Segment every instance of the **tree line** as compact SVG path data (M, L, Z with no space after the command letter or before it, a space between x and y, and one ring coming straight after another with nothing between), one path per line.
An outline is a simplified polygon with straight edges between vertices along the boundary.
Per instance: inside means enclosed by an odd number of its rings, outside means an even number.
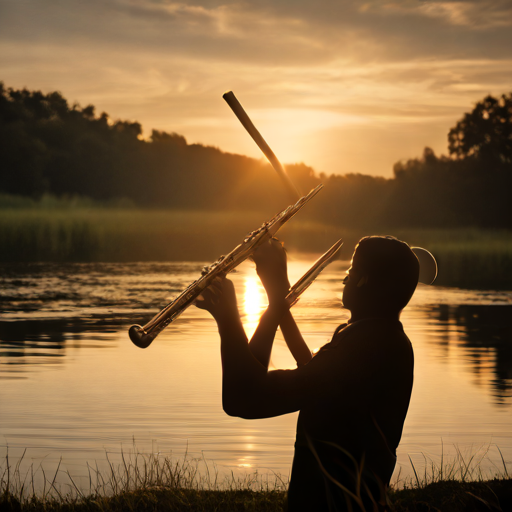
M43 194L87 196L100 202L125 197L138 206L181 209L277 211L287 204L279 179L267 163L200 144L190 144L179 134L153 130L149 138L144 141L140 123L111 119L106 113L96 114L94 106L71 105L59 92L44 94L39 91L15 90L0 84L0 192L38 198ZM448 136L449 155L436 156L430 148L425 148L422 156L395 164L393 179L357 174L326 176L303 164L286 165L287 170L302 191L306 192L321 182L325 187L321 201L313 201L308 207L310 216L325 223L357 226L446 227L470 226L494 228L512 228L510 198L512 187L512 93L497 98L486 96L450 130Z

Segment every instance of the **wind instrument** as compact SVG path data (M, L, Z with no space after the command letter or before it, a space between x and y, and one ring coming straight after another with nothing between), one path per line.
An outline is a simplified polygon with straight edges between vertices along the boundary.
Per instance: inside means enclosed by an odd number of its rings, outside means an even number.
M315 196L324 186L320 184L306 195L302 197L294 204L289 206L246 237L243 242L234 249L226 256L222 256L210 266L204 267L200 278L192 283L176 298L166 306L144 326L136 325L131 326L129 330L129 337L135 345L141 348L147 348L161 331L180 316L187 308L193 304L202 291L208 287L217 276L230 272L251 255L258 246L275 235L280 228L287 222Z
M252 122L242 106L232 91L228 91L223 96L223 98L228 104L236 116L263 153L266 157L283 182L288 192L293 200L300 198L302 194L298 190L287 174L283 166L265 140Z
M292 307L298 300L300 296L313 282L324 269L334 260L343 244L343 240L340 239L314 263L308 271L291 287L289 292L286 297L288 304Z

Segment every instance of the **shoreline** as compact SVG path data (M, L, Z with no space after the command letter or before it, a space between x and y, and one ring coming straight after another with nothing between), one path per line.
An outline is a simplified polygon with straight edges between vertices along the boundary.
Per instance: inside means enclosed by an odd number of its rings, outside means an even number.
M73 511L145 511L208 512L219 509L224 512L245 511L253 511L278 512L285 511L286 491L269 489L256 491L247 489L216 490L194 489L175 487L143 487L130 491L122 491L111 496L103 496L95 494L85 495L81 493L72 497L61 495L46 497L31 496L24 499L4 489L0 495L0 508L1 512L44 511L66 512ZM470 482L451 480L439 481L422 486L388 491L390 509L399 512L423 512L440 510L444 512L466 512L487 510L504 511L512 510L512 478L496 478L495 479Z
M266 217L256 213L191 211L107 209L92 208L72 210L45 210L1 209L0 227L1 263L28 263L43 262L66 263L105 263L198 261L215 262L221 254L226 254L239 244L249 232L261 226ZM284 240L291 257L295 255L322 254L337 240L342 238L344 242L338 258L349 261L355 246L360 238L369 234L390 234L415 246L424 247L434 254L438 262L439 272L435 285L471 289L512 290L512 238L509 231L465 228L457 229L407 229L389 226L377 226L372 229L324 224L299 217L288 224L277 235Z

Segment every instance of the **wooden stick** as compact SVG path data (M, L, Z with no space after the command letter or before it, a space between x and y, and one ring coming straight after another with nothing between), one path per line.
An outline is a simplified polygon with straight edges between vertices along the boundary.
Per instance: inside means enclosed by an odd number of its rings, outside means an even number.
M282 180L288 192L295 201L301 197L302 195L295 186L286 172L283 166L279 161L274 153L252 122L242 106L235 96L233 92L229 91L224 94L223 97L239 120L244 127L266 157L279 176Z

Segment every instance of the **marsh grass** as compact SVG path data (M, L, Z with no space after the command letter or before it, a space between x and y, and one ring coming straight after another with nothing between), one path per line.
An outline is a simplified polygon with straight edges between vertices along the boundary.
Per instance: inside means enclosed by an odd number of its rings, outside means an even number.
M271 217L266 218L257 213L181 211L171 210L149 210L95 207L91 207L38 209L34 208L0 208L0 261L6 262L41 261L102 261L111 262L134 261L214 261L221 255L230 251L243 240L245 236ZM339 238L339 229L322 227L315 223L301 223L286 231L289 247L308 252L323 252Z
M145 455L135 452L121 453L121 463L113 463L107 455L107 470L102 472L96 467L88 466L89 472L88 484L84 490L59 464L54 472L47 474L41 465L35 469L32 464L27 470L21 471L23 456L13 465L7 456L0 470L0 511L162 511L285 511L287 483L277 475L265 476L254 473L243 477L231 475L220 479L215 466L203 459L174 459L156 454ZM388 493L392 510L399 512L441 511L465 512L489 510L504 511L512 510L512 481L507 463L500 451L501 464L489 472L482 469L482 462L487 458L488 450L464 453L456 447L455 457L448 458L442 455L439 463L425 456L422 471L411 461L413 476L402 481L399 476ZM42 486L37 490L35 482L38 473L44 477Z
M20 470L25 454L12 466L7 453L4 466L0 470L0 510L68 511L95 510L118 510L227 511L250 510L283 511L287 483L277 475L260 475L256 472L243 477L231 475L220 478L214 465L204 460L185 458L178 460L156 454L122 453L120 463L111 462L107 453L108 470L102 472L98 468L88 465L88 484L84 490L68 471L62 470L60 461L54 473L46 473L42 465L35 468L32 464L26 471Z
M242 241L245 235L258 227L276 212L269 213L266 217L256 212L217 212L138 209L121 200L98 204L86 198L67 198L43 197L40 201L12 196L0 196L0 262L54 262L65 261L88 262L159 261L214 261L222 254L226 254ZM438 285L483 289L512 289L512 233L505 230L497 231L477 229L407 230L380 226L370 234L391 234L409 243L427 248L436 256L439 264ZM361 237L369 234L368 230L322 224L308 218L306 210L285 226L279 235L285 241L290 252L322 253L341 237L345 240L340 254L340 259L350 259L354 246Z
M491 444L478 450L470 449L465 453L455 444L455 456L447 457L444 453L444 445L442 445L440 459L438 463L428 456L422 453L423 463L422 468L416 465L409 455L409 459L414 475L402 480L398 475L389 493L390 500L396 512L416 512L445 511L453 512L492 511L512 511L512 480L508 465L499 447ZM500 460L499 464L494 463L488 456L492 446L497 450ZM492 468L482 469L486 461Z
M443 286L454 286L464 288L489 289L501 289L512 290L512 232L504 230L490 230L474 229L452 230L439 230L400 231L395 235L414 245L425 247L435 255L438 262L439 270L437 284Z
M7 209L23 209L52 210L69 210L81 208L134 208L134 203L130 199L124 198L115 198L101 202L85 196L75 195L67 195L57 196L50 194L44 194L36 199L28 196L0 193L0 210Z
M494 477L502 479L510 479L512 476L509 471L508 464L498 446L491 444L481 447L477 450L473 446L464 452L458 445L454 445L455 455L446 456L445 448L442 442L440 455L438 463L431 457L422 453L420 454L423 462L422 468L415 463L410 454L408 458L414 475L402 480L398 474L394 484L394 488L422 488L434 483L449 481L467 482L482 481ZM490 457L489 453L493 448L497 453ZM497 456L499 456L499 464L496 464Z

